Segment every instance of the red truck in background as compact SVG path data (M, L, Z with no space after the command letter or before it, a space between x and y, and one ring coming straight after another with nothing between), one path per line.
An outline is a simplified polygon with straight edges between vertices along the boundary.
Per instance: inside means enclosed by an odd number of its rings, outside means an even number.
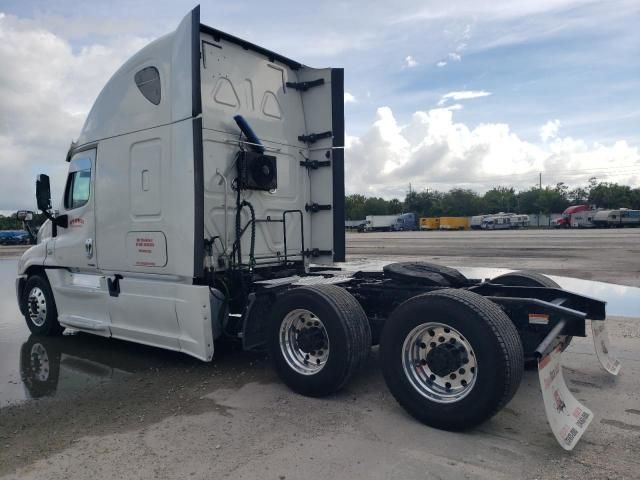
M593 226L592 220L593 216L588 213L592 211L589 205L582 204L584 205L574 205L569 207L562 213L562 217L553 221L554 226L558 228L572 228L589 227Z

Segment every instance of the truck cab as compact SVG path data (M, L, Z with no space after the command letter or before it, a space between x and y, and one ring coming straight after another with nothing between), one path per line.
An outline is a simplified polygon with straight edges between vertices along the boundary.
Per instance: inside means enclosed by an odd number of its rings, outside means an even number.
M44 333L46 300L54 301L60 326L185 352L203 360L212 359L214 340L221 335L229 313L220 307L226 286L217 276L234 269L250 272L289 270L307 271L309 263L324 264L344 260L343 69L314 69L200 23L198 6L185 17L175 31L153 41L127 61L106 84L96 100L79 135L67 153L68 173L57 213L52 209L48 176L40 176L37 195L40 208L50 217L36 244L20 260L16 285L20 309L31 317L35 332Z
M576 215L582 212L586 212L590 210L589 205L574 205L567 208L563 212L561 217L553 221L553 226L559 228L569 228L578 226L574 220Z

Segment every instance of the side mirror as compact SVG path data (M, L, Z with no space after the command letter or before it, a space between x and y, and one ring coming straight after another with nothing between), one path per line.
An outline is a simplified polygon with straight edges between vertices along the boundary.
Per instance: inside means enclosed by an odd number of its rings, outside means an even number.
M36 195L37 205L38 209L44 212L48 212L51 208L51 197L49 176L45 174L41 174L37 176L36 185Z
M25 210L21 210L16 213L17 220L18 219L22 221L31 221L33 218L33 212Z

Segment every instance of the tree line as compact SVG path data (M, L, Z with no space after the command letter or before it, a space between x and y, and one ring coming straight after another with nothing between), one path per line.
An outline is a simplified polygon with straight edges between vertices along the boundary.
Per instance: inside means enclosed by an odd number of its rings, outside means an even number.
M345 200L346 220L362 220L368 215L398 214L405 212L413 212L420 216L469 216L502 212L528 213L560 213L570 205L581 204L595 205L599 208L622 208L640 209L640 189L609 182L598 182L596 178L591 178L587 185L570 189L564 182L542 188L532 187L527 190L516 191L513 187L496 186L481 195L469 189L454 188L446 192L434 190L410 191L402 202L396 198L389 200L377 197L369 197L359 194L348 195ZM0 215L0 230L15 230L23 228L22 222L14 214L9 216ZM35 214L32 223L36 227L42 224L46 218L41 214Z
M350 195L345 198L346 220L362 220L368 215L381 215L413 212L422 217L453 216L469 216L502 212L529 213L560 213L570 205L583 204L594 205L598 208L623 208L640 209L640 189L609 182L598 182L596 178L591 178L587 185L578 187L572 189L562 182L555 185L542 188L534 186L526 190L517 191L511 187L499 186L492 188L482 195L469 189L455 188L445 192L434 190L410 191L402 202L396 198L389 200L377 197L369 197L359 194Z
M22 220L18 219L15 213L8 216L0 215L0 230L21 230L24 228ZM34 214L33 219L30 223L35 227L39 227L47 218L42 214Z

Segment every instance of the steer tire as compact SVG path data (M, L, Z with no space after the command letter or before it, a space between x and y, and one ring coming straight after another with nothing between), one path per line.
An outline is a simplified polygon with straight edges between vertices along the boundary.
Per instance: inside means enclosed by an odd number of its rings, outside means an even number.
M518 388L523 374L523 352L519 336L512 322L498 306L480 295L465 290L443 289L416 296L404 302L393 311L384 328L380 348L380 358L385 381L392 394L407 412L425 424L439 429L457 431L469 429L489 419L511 400ZM421 355L448 344L461 345L466 343L470 347L466 351L469 362L453 369L451 373L472 375L466 385L456 387L466 389L455 398L449 398L446 404L441 397L433 395L434 383L427 381L426 375L421 387L415 378L437 367L424 359L413 362L413 355L407 360L407 351L412 348ZM450 335L458 335L459 342L442 341L439 333L428 329L434 325L448 326ZM435 380L443 385L451 377L450 373L440 374ZM427 332L414 343L414 332Z
M58 314L53 294L49 283L44 275L36 274L28 278L23 288L21 301L26 322L29 329L34 335L49 336L54 336L61 335L65 328L58 323ZM45 312L40 316L40 312Z
M349 292L335 285L316 285L291 289L280 296L276 301L272 309L268 337L269 351L279 376L288 387L301 394L314 397L320 397L334 393L343 388L365 363L368 359L372 342L370 326L366 315L359 303ZM323 329L322 338L328 339L327 348L312 351L320 357L320 352L326 356L319 367L313 362L305 364L303 356L310 354L308 345L300 343L302 330L313 330L317 333ZM299 329L299 318L307 318ZM298 322L291 327L287 327L289 321ZM321 328L315 325L320 322Z
M493 278L490 283L496 283L511 286L540 287L561 288L559 284L545 275L536 272L522 271L515 271ZM525 369L530 370L537 369L537 357L534 351L546 336L547 332L538 329L534 330L519 330L525 354ZM562 346L563 351L568 347L572 340L572 336L567 336Z

